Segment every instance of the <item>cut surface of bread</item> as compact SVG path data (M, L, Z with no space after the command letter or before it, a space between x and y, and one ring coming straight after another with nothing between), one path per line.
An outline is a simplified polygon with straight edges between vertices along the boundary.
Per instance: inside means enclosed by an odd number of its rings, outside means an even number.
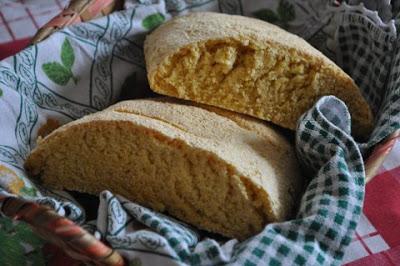
M150 87L157 93L216 106L257 117L290 129L295 129L298 118L323 95L335 95L346 103L352 116L354 134L363 137L367 136L373 127L373 118L370 108L352 79L329 59L301 38L264 21L246 17L207 12L202 12L175 18L159 27L146 38L144 49Z
M93 194L97 194L104 190L108 190L161 212L165 212L199 228L233 238L244 239L260 231L269 222L282 221L291 217L294 206L298 205L303 182L292 145L273 128L256 119L223 110L215 112L185 102L166 99L153 99L151 100L136 100L121 102L105 110L85 117L58 128L45 138L40 139L37 146L28 157L25 167L30 175L39 177L44 185L51 188L72 190Z

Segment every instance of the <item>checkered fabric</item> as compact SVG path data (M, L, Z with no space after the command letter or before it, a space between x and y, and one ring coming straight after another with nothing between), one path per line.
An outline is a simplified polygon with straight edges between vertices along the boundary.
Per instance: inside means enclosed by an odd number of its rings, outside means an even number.
M339 63L341 61L341 66L346 72L350 74L358 86L362 88L365 97L375 112L379 109L384 93L384 87L390 67L391 60L390 53L393 49L394 40L390 34L386 34L386 36L382 37L383 41L379 42L368 37L368 33L371 29L368 28L368 24L351 24L344 26L339 26L337 35L339 47L337 54Z
M222 244L213 237L200 239L196 231L184 224L107 192L101 193L99 211L95 231L133 264L190 265L228 264L237 265L339 265L343 257L345 249L350 243L361 214L362 203L364 198L364 168L360 148L364 150L387 136L399 127L398 121L400 108L398 87L400 59L397 50L368 39L375 39L360 26L356 28L344 25L337 26L338 55L344 67L355 78L368 98L379 110L378 123L370 142L358 145L351 136L350 114L342 101L332 96L323 97L299 120L296 136L296 145L298 156L307 172L309 183L301 200L299 212L294 220L267 225L262 232L240 243L233 239ZM143 36L163 21L181 12L204 10L221 11L221 7L241 13L245 6L241 1L186 1L184 5L179 1L130 1L130 9L90 22L70 27L54 34L48 39L0 63L0 108L5 115L0 117L4 130L0 131L0 164L13 182L23 179L24 187L14 193L25 196L29 190L31 198L38 200L47 193L36 190L26 177L22 166L24 159L33 147L39 128L52 118L62 124L103 108L117 101L125 80L133 80L134 84L128 84L129 89L144 90L143 81L145 76L142 46ZM262 11L287 26L293 20L299 6L287 1L280 1L279 7ZM69 210L80 207L72 203L56 205L59 212L78 222L83 216ZM386 83L385 72L377 69L374 59L383 64L383 69L393 64L384 97L380 97ZM368 75L376 81L373 86L363 82L362 75ZM380 49L388 49L397 54L387 58ZM10 188L10 183L0 183L4 191ZM257 0L253 4L258 9L269 7L257 5ZM353 43L348 39L359 35ZM349 54L354 47L357 53Z
M361 258L370 256L390 249L389 245L385 241L376 229L364 214L362 214L360 219L359 224L356 229L355 237L353 239L345 253L342 263L346 263L357 260Z
M0 44L19 40L33 36L37 31L41 27L62 10L68 1L66 0L42 0L38 1L32 0L17 0L13 1L9 0L2 0L0 3Z
M398 112L400 105L400 91L399 84L400 80L399 67L400 66L398 40L394 26L394 21L388 24L383 25L377 22L378 18L371 18L371 16L365 8L356 7L337 14L337 20L342 21L335 32L336 46L335 54L339 65L352 77L361 90L376 115L376 126L368 143L360 144L360 149L367 149L383 140L387 135L388 130L393 132L400 127Z
M398 181L400 174L400 164L399 160L400 150L399 134L395 134L376 149L370 158L382 156L386 156L377 173L367 185L365 195L363 213L357 226L355 234L352 241L346 250L342 263L344 263L348 266L383 265L400 265L400 236L398 233L398 224L400 224L399 208L400 204L400 196L398 192L400 188L400 184Z
M400 104L400 45L399 47L400 38L397 38L395 42L396 46L394 50L391 54L392 60L390 70L387 79L386 90L382 93L383 97L383 101L380 107L377 117L376 126L371 139L369 145L374 145L382 140L387 136L386 133L388 129L393 132L396 129L400 128L400 118L399 114Z
M17 53L29 45L31 38L38 30L41 27L60 12L69 0L2 0L0 3L0 60Z

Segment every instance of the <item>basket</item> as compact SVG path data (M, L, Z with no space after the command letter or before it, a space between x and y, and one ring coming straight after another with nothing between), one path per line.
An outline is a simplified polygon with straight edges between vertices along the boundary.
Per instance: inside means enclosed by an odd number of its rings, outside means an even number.
M31 41L32 44L37 43L43 40L49 36L54 32L64 27L78 23L87 21L110 14L111 13L116 10L120 10L123 4L122 0L71 0L69 6L65 8L62 12L51 20L40 29L38 31L34 36Z
M2 212L7 216L13 219L22 221L30 225L35 232L47 241L62 249L68 255L75 260L98 265L124 265L125 263L122 257L119 253L97 239L83 228L69 220L57 214L50 208L36 204L20 198L12 197L5 197L0 199L3 203ZM97 18L111 13L122 8L122 0L72 0L69 6L39 30L31 40L32 44L38 43L63 27ZM376 147L366 162L366 171L367 183L377 172L382 163L393 147L396 138L400 137L399 129L384 142Z

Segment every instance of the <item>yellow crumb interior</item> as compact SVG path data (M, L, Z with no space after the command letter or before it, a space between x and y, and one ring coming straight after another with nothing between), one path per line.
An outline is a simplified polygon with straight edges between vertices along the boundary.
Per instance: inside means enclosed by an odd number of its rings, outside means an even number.
M331 70L322 67L322 63L317 59L304 55L293 49L284 51L273 45L261 48L233 40L224 39L198 43L182 48L163 62L156 71L150 74L150 81L153 89L159 93L212 105L243 113L274 122L279 125L291 129L295 129L298 118L316 102L322 95L336 95L347 103L360 101L359 104L351 105L350 109L360 132L369 130L371 117L366 108L362 108L361 95L355 90L343 89L347 86L354 86L343 81L336 80Z
M159 133L125 121L99 121L72 127L65 132L57 133L41 148L31 154L24 167L33 175L39 175L44 185L54 188L74 190L93 194L97 194L106 189L123 196L135 202L172 215L200 228L213 232L217 232L229 237L244 239L260 231L270 218L271 212L265 203L268 197L264 191L255 187L251 182L246 182L232 167L209 152L191 147L181 140L169 138Z

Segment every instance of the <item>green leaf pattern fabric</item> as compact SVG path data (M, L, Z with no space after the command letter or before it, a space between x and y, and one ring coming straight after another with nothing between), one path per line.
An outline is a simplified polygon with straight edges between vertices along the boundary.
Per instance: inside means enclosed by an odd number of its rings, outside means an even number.
M142 25L145 29L149 30L153 29L161 24L165 19L164 15L160 13L157 13L150 15L143 19L142 21Z
M272 23L275 23L280 20L279 16L272 10L267 8L265 9L258 10L252 14L259 19Z
M375 12L371 12L361 5L351 6L344 4L337 6L331 1L289 1L194 0L138 1L128 0L125 4L126 9L98 19L63 29L37 45L30 46L14 56L0 62L0 126L0 164L12 170L25 181L24 187L20 192L22 196L51 207L59 213L80 224L105 241L127 258L131 265L211 265L215 264L242 265L338 265L357 225L364 196L364 170L362 154L366 154L370 148L400 127L400 54L395 23L382 21ZM63 124L107 107L120 99L148 95L143 49L144 36L164 21L174 16L202 10L253 16L275 23L304 38L336 62L353 77L372 106L377 118L375 130L367 142L358 144L352 137L350 115L344 103L333 96L324 96L299 120L296 135L296 149L302 164L307 170L308 186L301 200L299 212L293 220L267 225L262 232L242 242L233 239L226 241L202 234L186 224L138 205L108 191L101 192L96 220L88 221L85 211L69 193L58 191L51 191L29 180L23 169L23 162L35 144L39 129L49 119L54 119ZM15 224L1 217L0 222L0 260L4 258L9 265L26 265L33 262L44 263L38 252L42 243L21 224ZM0 194L9 195L4 185L0 181ZM35 250L26 250L26 242Z
M52 62L50 63L46 63L42 65L43 70L49 78L50 79L57 84L63 86L65 86L71 78L71 75L67 68L64 67L64 66L57 62Z
M72 47L70 43L66 37L63 43L61 49L61 60L62 64L55 62L44 63L42 66L43 71L44 71L48 78L58 85L64 86L70 81L68 80L72 79L76 85L77 79L72 72L72 68L75 58L74 52Z
M75 58L74 52L72 47L70 43L66 37L62 45L61 54L61 59L62 63L66 68L71 69L71 68L73 65Z
M258 10L252 13L256 18L272 23L278 23L282 24L283 27L288 28L287 23L294 20L296 16L294 5L289 2L285 0L280 0L277 8L276 11L274 11L268 8Z

